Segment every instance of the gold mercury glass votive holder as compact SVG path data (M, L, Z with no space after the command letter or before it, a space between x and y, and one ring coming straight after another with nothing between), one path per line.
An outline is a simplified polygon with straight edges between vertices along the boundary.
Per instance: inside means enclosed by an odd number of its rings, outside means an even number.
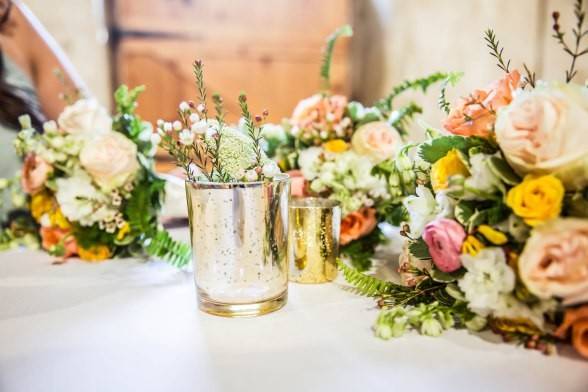
M333 281L337 274L337 258L339 254L339 245L341 214L340 202L328 199L308 197L306 198L293 198L290 203L289 210L288 250L289 274L290 281L301 283L321 283Z

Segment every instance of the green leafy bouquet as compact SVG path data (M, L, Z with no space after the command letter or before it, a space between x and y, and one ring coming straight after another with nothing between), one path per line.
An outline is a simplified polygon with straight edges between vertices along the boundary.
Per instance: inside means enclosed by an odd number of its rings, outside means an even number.
M118 257L161 257L179 268L189 263L190 247L174 240L158 223L158 216L163 198L165 182L154 173L154 156L159 140L158 135L153 133L150 124L142 121L135 112L141 87L130 90L124 85L115 92L116 114L112 118L95 100L77 99L67 106L57 120L45 123L43 134L33 129L28 115L20 118L22 129L15 142L16 151L25 159L20 181L12 180L13 185L19 184L28 196L24 206L25 214L13 214L0 235L0 245L5 248L24 242L31 243L38 237L42 247L52 255L62 258L77 256L84 260L95 261Z

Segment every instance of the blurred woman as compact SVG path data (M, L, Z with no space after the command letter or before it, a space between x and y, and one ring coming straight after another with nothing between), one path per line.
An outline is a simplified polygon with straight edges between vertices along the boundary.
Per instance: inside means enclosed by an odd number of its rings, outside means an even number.
M21 162L14 151L13 142L19 129L18 116L29 114L36 129L42 131L42 122L46 119L56 119L66 104L59 96L64 90L64 84L70 88L84 90L82 82L60 48L30 11L20 1L0 0L0 178L12 178L20 168ZM63 76L58 79L56 72Z

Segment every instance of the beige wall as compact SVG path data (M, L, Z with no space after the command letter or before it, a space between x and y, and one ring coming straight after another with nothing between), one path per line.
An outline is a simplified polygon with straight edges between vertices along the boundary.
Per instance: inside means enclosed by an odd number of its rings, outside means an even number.
M58 42L69 57L92 93L104 104L109 105L111 92L109 75L108 54L106 43L107 38L102 10L102 0L22 0L29 7Z
M495 65L494 59L489 56L483 37L483 31L488 27L493 28L505 49L505 56L512 59L512 65L522 71L522 61L537 73L538 78L563 80L569 60L551 37L551 12L556 8L562 12L562 24L570 27L574 21L572 14L573 0L359 0L357 10L355 56L354 90L358 98L371 102L385 95L395 85L405 79L419 77L435 71L463 71L465 75L458 87L448 94L452 100L469 93L472 89L483 87L503 73ZM438 87L424 99L418 93L409 97L425 103L425 118L433 125L438 126L443 114L437 107ZM587 77L588 57L579 63L581 71L575 80L582 83Z

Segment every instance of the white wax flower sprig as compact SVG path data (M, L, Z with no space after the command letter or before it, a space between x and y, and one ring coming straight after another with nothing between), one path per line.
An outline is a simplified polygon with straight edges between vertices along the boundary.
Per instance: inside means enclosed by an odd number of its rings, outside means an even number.
M247 98L244 93L239 96L239 102L244 128L244 132L226 123L222 97L216 93L212 97L215 113L214 118L210 118L207 103L207 91L204 82L202 61L196 61L193 68L199 93L199 104L185 100L178 105L178 119L172 122L159 120L157 124L157 138L161 139L161 146L175 159L178 166L183 168L189 181L230 182L251 182L268 180L280 173L279 167L264 154L262 147L262 127L269 114L265 109L261 115L252 115L248 107Z

